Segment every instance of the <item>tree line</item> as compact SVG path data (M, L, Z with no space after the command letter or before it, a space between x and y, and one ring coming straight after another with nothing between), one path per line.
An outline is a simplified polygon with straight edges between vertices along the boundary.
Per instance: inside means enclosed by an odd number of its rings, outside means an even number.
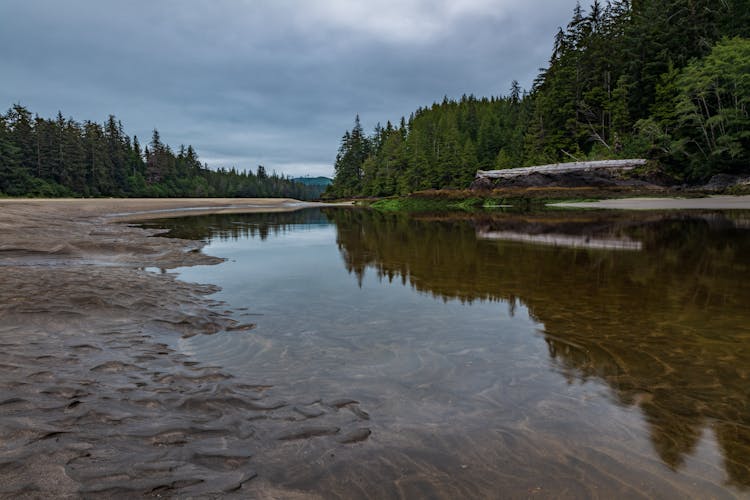
M344 133L335 162L335 180L325 195L332 197L394 195L426 189L469 187L477 169L498 169L570 161L643 157L657 160L665 172L684 182L700 182L717 173L749 173L750 165L750 0L595 0L586 11L577 3L570 22L555 34L553 50L547 68L542 69L529 91L523 91L515 80L506 96L483 98L463 95L459 100L445 98L429 107L419 108L396 126L389 122L366 135L357 116L353 129Z
M256 171L240 171L235 168L212 170L200 162L197 154L192 146L181 146L175 151L163 142L158 131L154 129L150 142L142 147L136 135L132 139L124 132L122 123L111 114L103 125L90 121L78 122L59 113L55 119L43 119L17 103L4 114L0 114L0 195L13 196L57 196L171 197L287 197L299 199L316 199L320 190L291 180L274 172L269 174L263 166L258 166Z

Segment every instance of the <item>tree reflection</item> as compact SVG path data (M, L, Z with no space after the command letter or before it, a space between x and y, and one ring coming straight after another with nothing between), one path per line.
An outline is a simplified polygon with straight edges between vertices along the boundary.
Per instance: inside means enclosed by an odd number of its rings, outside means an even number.
M554 366L571 382L594 377L606 381L619 405L639 406L649 427L654 448L665 464L677 469L695 449L706 427L712 429L724 455L726 474L734 485L750 487L750 246L747 217L740 214L670 214L548 213L532 215L499 214L479 217L422 216L418 218L359 210L328 210L324 212L337 225L337 242L347 268L360 282L367 269L373 269L382 279L397 280L444 300L523 302L537 321L544 324L545 337ZM580 242L638 242L637 248L588 248ZM519 242L520 235L528 241L549 241L553 236L564 242L579 242L566 246L542 245ZM488 234L505 236L486 240Z
M266 240L270 234L276 235L283 234L293 226L317 224L328 224L328 219L317 209L289 212L281 212L234 214L229 217L225 214L215 214L175 218L156 219L143 223L142 227L164 229L168 231L165 236L185 239L209 241L213 240L230 241L258 237L262 240Z

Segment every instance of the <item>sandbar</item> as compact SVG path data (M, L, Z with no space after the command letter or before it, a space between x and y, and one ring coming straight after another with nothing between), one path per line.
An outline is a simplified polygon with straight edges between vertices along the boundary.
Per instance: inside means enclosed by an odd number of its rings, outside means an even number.
M588 202L562 202L549 204L548 206L557 207L582 208L609 209L636 210L750 210L750 195L737 196L717 195L700 198L634 198L610 199Z

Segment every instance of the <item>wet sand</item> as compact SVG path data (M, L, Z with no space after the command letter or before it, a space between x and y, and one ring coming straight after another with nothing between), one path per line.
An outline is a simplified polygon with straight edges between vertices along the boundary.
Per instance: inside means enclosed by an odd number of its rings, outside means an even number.
M637 210L687 210L692 209L715 210L745 210L750 209L750 195L738 196L728 196L723 195L701 198L635 198L613 199L590 202L565 202L549 204L549 206L556 207L586 208Z
M344 395L337 402L311 398L301 401L285 401L270 387L237 378L218 367L202 365L180 353L177 345L181 337L219 332L242 332L254 327L231 320L221 304L207 297L216 287L181 282L172 275L144 271L150 266L164 269L221 261L200 252L201 242L155 237L155 232L116 222L189 213L287 211L313 205L292 200L176 200L0 200L0 482L0 498L178 496L182 497L236 494L240 497L295 497L294 490L278 490L257 474L252 457L261 450L278 448L284 442L303 452L310 437L326 436L330 446L354 447L369 437L365 410Z

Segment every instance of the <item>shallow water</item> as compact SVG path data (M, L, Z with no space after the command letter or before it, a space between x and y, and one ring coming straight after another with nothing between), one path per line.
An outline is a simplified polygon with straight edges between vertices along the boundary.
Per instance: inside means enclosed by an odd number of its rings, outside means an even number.
M326 209L283 214L203 216L149 222L148 226L170 228L170 236L207 240L204 252L228 259L223 264L178 269L182 280L220 285L217 295L240 323L255 323L256 328L181 339L179 349L197 360L274 389L276 396L313 404L332 401L344 394L358 403L339 403L361 421L355 442L343 444L336 427L305 428L303 437L291 434L255 454L255 469L266 484L327 496L482 497L605 497L744 496L750 493L750 215L743 213L662 213L556 212L533 214L392 216L356 209Z

